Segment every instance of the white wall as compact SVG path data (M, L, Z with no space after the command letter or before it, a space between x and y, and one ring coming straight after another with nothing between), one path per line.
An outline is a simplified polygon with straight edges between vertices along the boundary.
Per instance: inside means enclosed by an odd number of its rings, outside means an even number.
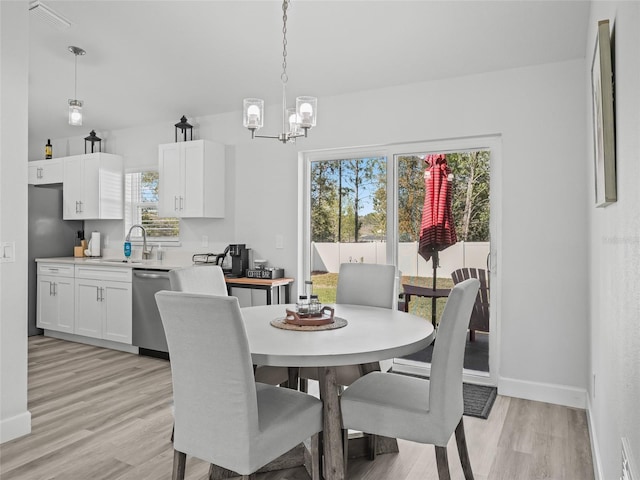
M15 242L15 263L0 263L0 443L29 433L31 429L30 413L27 409L27 220L27 159L28 45L28 2L15 2L1 1L0 6L0 102L2 106L0 114L0 242Z
M588 193L590 285L589 290L590 352L589 373L591 380L589 387L590 417L592 430L596 440L601 479L620 478L621 452L621 437L628 437L636 469L634 478L640 478L640 335L640 219L639 211L640 193L637 182L640 177L640 58L637 54L640 50L640 4L636 2L593 2L586 51L589 62L584 71L584 82L589 86L585 96L585 103L591 106L590 87L590 63L594 52L596 28L599 20L609 19L615 34L615 54L616 154L618 201L607 208L595 208L594 188L589 188ZM591 117L588 115L587 164L593 166L593 137L591 131ZM593 169L589 168L588 186L594 185Z

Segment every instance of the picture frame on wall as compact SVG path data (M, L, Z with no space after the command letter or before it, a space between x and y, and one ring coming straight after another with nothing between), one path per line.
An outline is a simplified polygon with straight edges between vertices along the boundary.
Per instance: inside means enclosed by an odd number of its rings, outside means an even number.
M609 20L599 20L591 72L592 80L593 107L594 143L595 191L595 199L596 207L604 207L617 201L615 143L614 83Z

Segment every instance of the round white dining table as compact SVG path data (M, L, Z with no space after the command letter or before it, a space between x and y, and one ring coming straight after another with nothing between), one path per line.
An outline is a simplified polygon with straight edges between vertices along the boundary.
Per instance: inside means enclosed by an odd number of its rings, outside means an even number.
M324 407L324 478L332 480L344 480L344 470L340 411L335 366L357 364L364 365L413 353L426 347L434 340L434 326L424 318L397 310L355 305L332 305L335 309L334 316L347 320L347 325L340 328L319 331L287 330L272 326L270 321L285 318L285 308L294 309L294 305L278 304L243 308L242 311L253 363L259 365L294 367L319 367L320 394Z

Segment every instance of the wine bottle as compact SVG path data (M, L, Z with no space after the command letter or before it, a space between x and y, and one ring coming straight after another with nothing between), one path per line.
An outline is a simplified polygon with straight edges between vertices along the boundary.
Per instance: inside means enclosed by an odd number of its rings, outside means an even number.
M52 146L50 142L50 139L48 139L47 143L45 146L45 159L51 159L52 157Z

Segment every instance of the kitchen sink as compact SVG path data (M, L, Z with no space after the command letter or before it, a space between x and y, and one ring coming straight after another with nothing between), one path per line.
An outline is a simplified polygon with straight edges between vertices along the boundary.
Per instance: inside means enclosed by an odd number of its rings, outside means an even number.
M125 259L94 259L90 260L86 260L89 262L102 263L106 262L111 263L118 263L141 264L144 262L140 261L135 261L137 260L128 261Z

